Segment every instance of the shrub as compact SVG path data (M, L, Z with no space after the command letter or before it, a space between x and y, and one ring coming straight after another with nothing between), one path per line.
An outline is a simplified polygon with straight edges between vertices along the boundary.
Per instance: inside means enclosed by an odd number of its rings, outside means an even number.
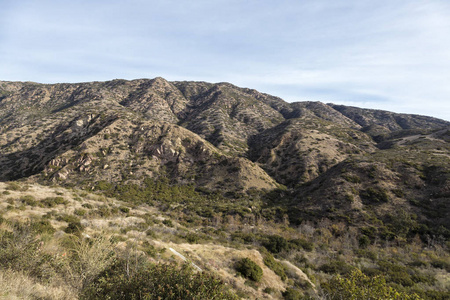
M26 191L28 188L28 186L22 186L20 185L16 182L9 182L6 187L5 189L7 190L18 191Z
M106 181L99 181L94 187L95 190L98 190L110 192L110 191L114 190L115 186L114 184Z
M81 233L83 231L83 227L80 222L80 219L77 217L70 215L60 215L62 216L58 216L57 219L59 221L63 221L68 223L66 228L64 230L65 233L74 234L76 235Z
M373 204L384 203L389 201L389 197L387 193L384 189L380 188L375 188L371 187L369 188L360 192L360 196L364 203L365 204Z
M87 212L85 209L83 209L79 208L81 209L76 209L74 210L74 214L78 216L85 216Z
M334 300L347 299L384 299L407 300L420 300L419 296L415 294L409 294L399 291L388 285L387 285L385 280L382 276L369 277L365 275L358 269L354 269L348 276L344 277L338 275L330 280L329 282L322 284L322 287L328 295L328 299Z
M450 272L450 262L448 260L440 259L434 259L431 263L432 266L436 268L444 269L448 272Z
M360 236L360 237L358 241L359 242L359 246L364 249L365 248L370 245L370 240L368 236L364 235Z
M314 244L304 239L298 238L300 239L294 239L289 241L291 248L296 249L296 250L300 248L309 252L313 251L314 249Z
M105 217L104 218L111 216L111 211L109 207L105 205L100 205L93 213L101 217Z
M285 292L282 293L284 299L289 300L298 300L302 299L303 295L302 294L298 289L292 288L287 288Z
M24 196L23 196L19 199L23 204L31 206L35 206L37 205L37 201L35 200L34 196L30 195L26 195Z
M26 272L29 276L42 281L49 280L54 274L54 269L51 267L54 262L54 256L39 251L43 243L37 238L36 233L30 230L30 224L24 223L11 222L11 227L12 231L6 231L0 230L0 269L13 269L11 270Z
M172 221L168 219L166 219L162 221L163 224L169 227L173 227L174 226Z
M383 260L378 262L380 269L386 276L387 280L401 285L407 287L415 285L411 275L414 275L416 273L412 270L402 265Z
M286 275L284 266L279 262L275 260L271 253L267 253L264 257L264 264L282 279L283 281L287 279L287 275Z
M399 236L406 237L411 232L415 232L420 227L417 221L417 215L408 213L408 212L402 209L398 209L394 214L388 215L390 223L388 227L394 233Z
M245 233L240 231L236 231L232 233L231 234L231 239L238 242L250 244L253 243L256 239L256 238L255 234L251 233Z
M302 254L297 254L294 259L295 263L304 267L305 268L309 268L314 269L316 268L315 265L310 262L307 257L306 257Z
M68 223L73 222L80 222L80 220L77 216L66 214L62 214L58 216L55 218L59 221L63 221Z
M149 256L154 257L156 257L156 255L158 252L155 246L150 244L148 241L144 241L141 246L141 250Z
M266 249L272 253L279 253L284 250L288 250L289 249L289 245L287 241L284 237L276 235L270 235L265 237L265 238L262 242L262 244Z
M200 241L200 236L198 234L194 233L187 233L185 236L186 241L191 244L198 243L199 239Z
M330 262L324 264L318 269L326 273L333 274L337 274L335 273L342 274L347 274L351 272L354 267L342 261L338 260L334 260Z
M48 197L44 199L41 200L41 205L48 207L55 207L56 205L63 204L67 204L67 199L66 201L63 197L59 197L60 196L56 197Z
M404 190L398 189L393 189L391 190L394 195L400 198L403 198L405 195L403 191Z
M119 209L121 212L125 213L129 213L130 209L129 208L124 206L120 206Z
M235 295L230 292L220 280L205 272L195 273L190 266L186 264L180 267L173 264L152 264L143 262L138 269L133 271L134 268L128 268L129 261L121 259L96 277L91 284L82 291L80 299L184 299L188 300L199 299L238 299Z
M49 220L45 219L43 219L36 221L32 221L30 224L30 228L35 232L39 234L45 233L49 233L51 234L55 232L56 231L54 227L51 224Z
M359 177L355 175L346 174L341 176L347 181L353 183L360 183L361 181Z
M243 258L237 262L235 267L236 271L242 275L244 277L252 280L258 282L260 281L263 275L263 271L260 266L258 266L255 262L248 258Z
M81 233L83 231L83 227L79 221L71 221L73 222L69 222L67 227L63 231L69 234L73 234L77 235Z
M113 250L112 243L110 239L103 236L87 239L76 236L69 236L65 241L66 246L69 250L68 255L68 264L64 267L66 267L68 283L78 290L83 290L88 287L97 276L106 269L110 267L116 256Z

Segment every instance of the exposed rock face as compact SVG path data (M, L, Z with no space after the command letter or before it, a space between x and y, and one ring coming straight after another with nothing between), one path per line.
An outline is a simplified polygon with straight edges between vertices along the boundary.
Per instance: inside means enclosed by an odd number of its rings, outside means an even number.
M173 183L190 184L223 192L243 192L255 189L269 191L284 185L292 200L290 204L304 216L306 211L332 212L344 214L350 210L359 210L369 205L377 211L387 211L394 204L419 213L419 217L428 218L422 207L408 202L427 203L428 207L444 207L443 214L448 213L450 154L450 123L435 118L313 102L288 103L279 98L226 83L184 82L169 82L162 78L69 84L43 84L15 82L0 82L0 180L16 179L33 176L41 180L89 185L101 180L113 182L138 182L147 177L168 177Z

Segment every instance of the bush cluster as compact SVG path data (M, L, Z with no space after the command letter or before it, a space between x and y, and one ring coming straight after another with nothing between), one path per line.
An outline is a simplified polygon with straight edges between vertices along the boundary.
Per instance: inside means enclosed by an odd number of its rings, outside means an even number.
M188 300L193 299L237 299L237 297L226 288L222 281L206 273L195 273L189 265L185 264L181 266L173 264L154 264L142 262L137 271L129 269L129 262L125 259L118 259L115 263L97 276L82 292L81 299L178 299Z
M255 262L248 258L243 258L237 262L235 267L236 271L244 277L259 283L263 275L263 271L260 266L255 263Z
M328 295L328 299L334 300L349 299L382 299L405 300L420 300L421 298L416 294L409 294L395 289L387 284L384 278L380 276L371 277L364 275L359 269L355 269L345 277L338 275L328 282L323 284L322 287Z
M268 251L275 254L280 253L284 251L295 250L301 250L312 251L314 248L314 244L304 239L299 238L297 239L288 240L281 236L277 235L267 235L260 237L261 243Z
M285 268L280 262L276 261L272 255L273 254L267 253L264 256L264 264L282 279L283 281L287 279L287 274L286 276Z
M384 189L380 188L376 188L370 187L369 188L360 192L360 196L363 201L364 204L376 204L385 203L389 201L389 197L387 193Z

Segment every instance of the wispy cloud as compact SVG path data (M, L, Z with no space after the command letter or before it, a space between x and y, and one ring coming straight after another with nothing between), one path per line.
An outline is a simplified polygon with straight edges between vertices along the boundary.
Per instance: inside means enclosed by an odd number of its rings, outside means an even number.
M170 80L228 81L237 85L255 88L284 98L289 101L316 100L411 113L426 114L450 120L450 24L450 3L444 0L414 1L321 0L315 1L284 0L280 1L197 0L187 1L162 0L100 1L77 0L73 1L21 1L3 0L0 12L0 80L29 80L41 82L67 82L163 76Z

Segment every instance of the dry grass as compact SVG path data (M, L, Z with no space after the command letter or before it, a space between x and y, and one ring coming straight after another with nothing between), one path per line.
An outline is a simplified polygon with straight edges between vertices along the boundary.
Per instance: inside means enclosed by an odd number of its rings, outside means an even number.
M286 268L289 275L289 277L298 279L299 280L302 282L307 282L312 286L315 291L316 289L315 285L303 271L291 263L291 262L285 260L281 262Z
M23 273L10 270L0 270L0 299L10 300L17 299L53 299L64 300L77 299L76 294L65 285L58 286L54 285L46 286L35 282L29 277Z
M252 299L273 299L273 296L263 292L264 289L268 287L278 291L284 291L288 285L277 275L264 264L262 254L256 250L245 249L241 250L219 245L207 244L177 244L171 243L155 242L156 246L160 248L172 248L179 252L189 260L193 262L201 268L212 272L218 276L227 283L231 285L236 289L244 292ZM234 266L235 262L243 258L249 258L260 266L263 270L263 276L260 282L256 284L256 288L247 285L246 280L242 277L237 276ZM171 256L178 260L171 252L166 252L166 259Z
M329 261L340 261L354 265L355 253L352 249L358 249L357 228L348 227L343 223L334 224L325 219L316 224L306 223L296 229L260 220L257 226L243 224L236 220L235 228L247 233L261 232L265 234L282 236L287 240L299 238L314 242L316 247L313 251L293 250L287 253L282 253L279 257L290 261L283 261L288 279L284 281L264 265L263 258L260 252L254 249L258 244L245 245L232 241L226 236L216 236L208 231L203 232L200 228L185 227L156 208L145 205L136 207L113 199L109 199L82 191L65 190L58 187L45 187L30 183L27 190L10 190L5 183L0 183L0 212L6 220L21 220L52 212L48 217L54 227L58 230L54 235L45 233L39 237L44 241L41 252L57 255L60 260L66 259L70 262L71 274L59 274L66 279L63 283L59 277L52 281L52 284L38 283L25 274L7 270L0 271L0 299L69 299L91 278L109 263L108 252L121 250L126 253L132 250L141 253L151 251L148 258L155 262L165 262L179 259L164 249L173 248L202 269L215 274L231 287L249 299L280 299L282 291L294 285L311 295L320 294L320 283L329 279L331 275L320 271L320 267ZM441 291L447 290L450 285L447 271L432 269L429 265L435 255L447 259L446 249L437 247L427 256L420 241L403 249L393 242L380 249L380 244L368 246L363 254L358 254L358 267L377 268L377 260L390 259L406 266L411 260L405 258L416 256L424 265L420 272L435 274L436 282L432 288ZM72 215L74 207L83 209L87 215L77 215L85 227L83 231L84 236L89 235L100 244L87 247L88 240L80 240L72 245L62 244L67 236L63 231L68 222L55 220L61 215ZM27 205L25 210L5 210L9 198L17 199L31 194L37 200L47 197L60 196L67 200L67 204L56 207L32 207ZM243 258L249 258L260 266L264 273L261 282L255 283L238 276L234 268L235 262ZM201 242L212 241L223 244L188 244L184 236L188 233L198 236ZM115 212L102 216L95 212L101 207L111 210L116 207ZM11 222L2 222L0 226L0 230L12 232ZM166 219L171 220L174 226L168 226L161 222ZM113 246L108 242L111 235L118 243ZM125 213L116 208L125 206L130 209ZM371 259L370 253L376 253L377 259ZM211 238L203 239L204 233ZM2 194L6 189L10 194ZM22 291L20 285L27 286ZM66 251L68 256L61 257ZM44 210L38 213L37 208ZM82 206L89 203L90 207ZM308 275L298 268L302 268ZM309 283L313 288L309 289Z

